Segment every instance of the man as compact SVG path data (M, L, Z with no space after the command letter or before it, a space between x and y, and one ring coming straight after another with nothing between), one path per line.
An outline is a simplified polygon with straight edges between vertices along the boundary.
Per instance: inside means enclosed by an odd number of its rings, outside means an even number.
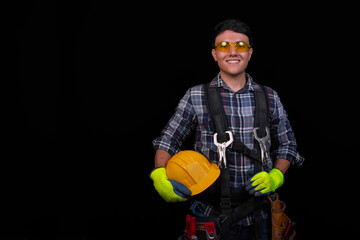
M250 75L245 72L253 52L252 44L252 36L249 26L238 20L230 19L219 23L214 30L212 42L212 56L219 66L220 72L210 83L210 87L220 88L221 97L228 125L234 137L241 140L247 147L254 148L254 111L255 107L254 90L260 88ZM304 160L296 150L296 141L285 111L276 92L270 88L266 87L266 96L268 100L269 116L268 123L270 131L270 137L266 144L269 157L262 166L263 172L253 175L254 163L250 158L242 153L231 150L227 151L226 156L230 174L230 186L231 192L241 191L241 195L249 195L262 196L273 192L283 184L284 177L290 165L300 166ZM198 85L188 90L178 105L175 113L165 127L161 136L152 142L156 151L155 158L155 169L151 175L156 189L167 202L186 201L192 192L179 182L167 180L165 166L169 159L178 152L184 138L192 127L196 127L196 133L195 150L206 156L209 161L218 162L217 148L214 143L214 127L207 109L204 91L204 85ZM213 184L209 189L202 193L190 207L195 215L202 216L210 214L205 214L205 209L217 209L218 202L214 201L214 195L208 196L216 192L219 199L219 192L214 190L217 184ZM230 229L230 239L255 239L253 231L254 216L250 214ZM261 239L267 239L270 230L265 227L269 224L264 224L264 234ZM268 213L261 211L265 223L269 221Z

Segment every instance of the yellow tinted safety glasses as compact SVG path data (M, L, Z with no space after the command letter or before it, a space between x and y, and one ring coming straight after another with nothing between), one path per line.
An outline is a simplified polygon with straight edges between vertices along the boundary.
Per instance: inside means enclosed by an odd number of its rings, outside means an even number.
M251 47L248 43L241 41L233 43L224 41L215 44L215 49L218 51L226 52L230 51L230 50L232 46L235 47L236 51L239 52L245 52L249 51Z

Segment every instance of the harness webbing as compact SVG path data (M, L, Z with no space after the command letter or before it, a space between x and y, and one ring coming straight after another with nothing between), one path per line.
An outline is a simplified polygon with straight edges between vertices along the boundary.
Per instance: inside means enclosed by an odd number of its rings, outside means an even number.
M225 240L229 239L230 226L235 223L252 212L254 213L255 227L255 233L257 237L263 235L263 230L261 212L261 207L264 202L264 197L252 197L243 204L241 204L233 210L231 207L230 179L229 170L228 168L223 168L220 175L221 183L221 189L220 204L221 210L223 238ZM221 143L228 141L227 136L225 132L229 130L224 109L221 98L219 87L210 87L210 83L204 85L205 94L208 110L214 126L214 132L218 134L218 142ZM261 86L260 90L254 90L255 105L254 128L259 128L258 135L261 138L266 135L266 128L268 124L268 105L265 88ZM240 139L234 138L234 141L230 148L251 158L254 162L254 172L257 173L262 171L262 163L259 143L255 140L254 149L248 148Z

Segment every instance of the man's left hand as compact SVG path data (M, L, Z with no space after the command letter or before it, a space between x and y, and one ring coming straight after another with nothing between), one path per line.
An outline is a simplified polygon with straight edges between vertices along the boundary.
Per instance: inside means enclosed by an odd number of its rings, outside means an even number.
M258 196L267 195L273 192L281 186L283 185L284 180L284 176L282 172L278 169L274 168L268 173L264 171L261 172L252 177L247 183L246 190L250 192L248 194Z

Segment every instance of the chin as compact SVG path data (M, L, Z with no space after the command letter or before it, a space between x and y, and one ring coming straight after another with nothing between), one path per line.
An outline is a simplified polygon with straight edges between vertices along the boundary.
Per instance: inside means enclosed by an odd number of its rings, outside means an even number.
M223 71L224 73L230 76L235 77L240 76L246 73L244 72L246 71L242 71L236 70L238 71Z

